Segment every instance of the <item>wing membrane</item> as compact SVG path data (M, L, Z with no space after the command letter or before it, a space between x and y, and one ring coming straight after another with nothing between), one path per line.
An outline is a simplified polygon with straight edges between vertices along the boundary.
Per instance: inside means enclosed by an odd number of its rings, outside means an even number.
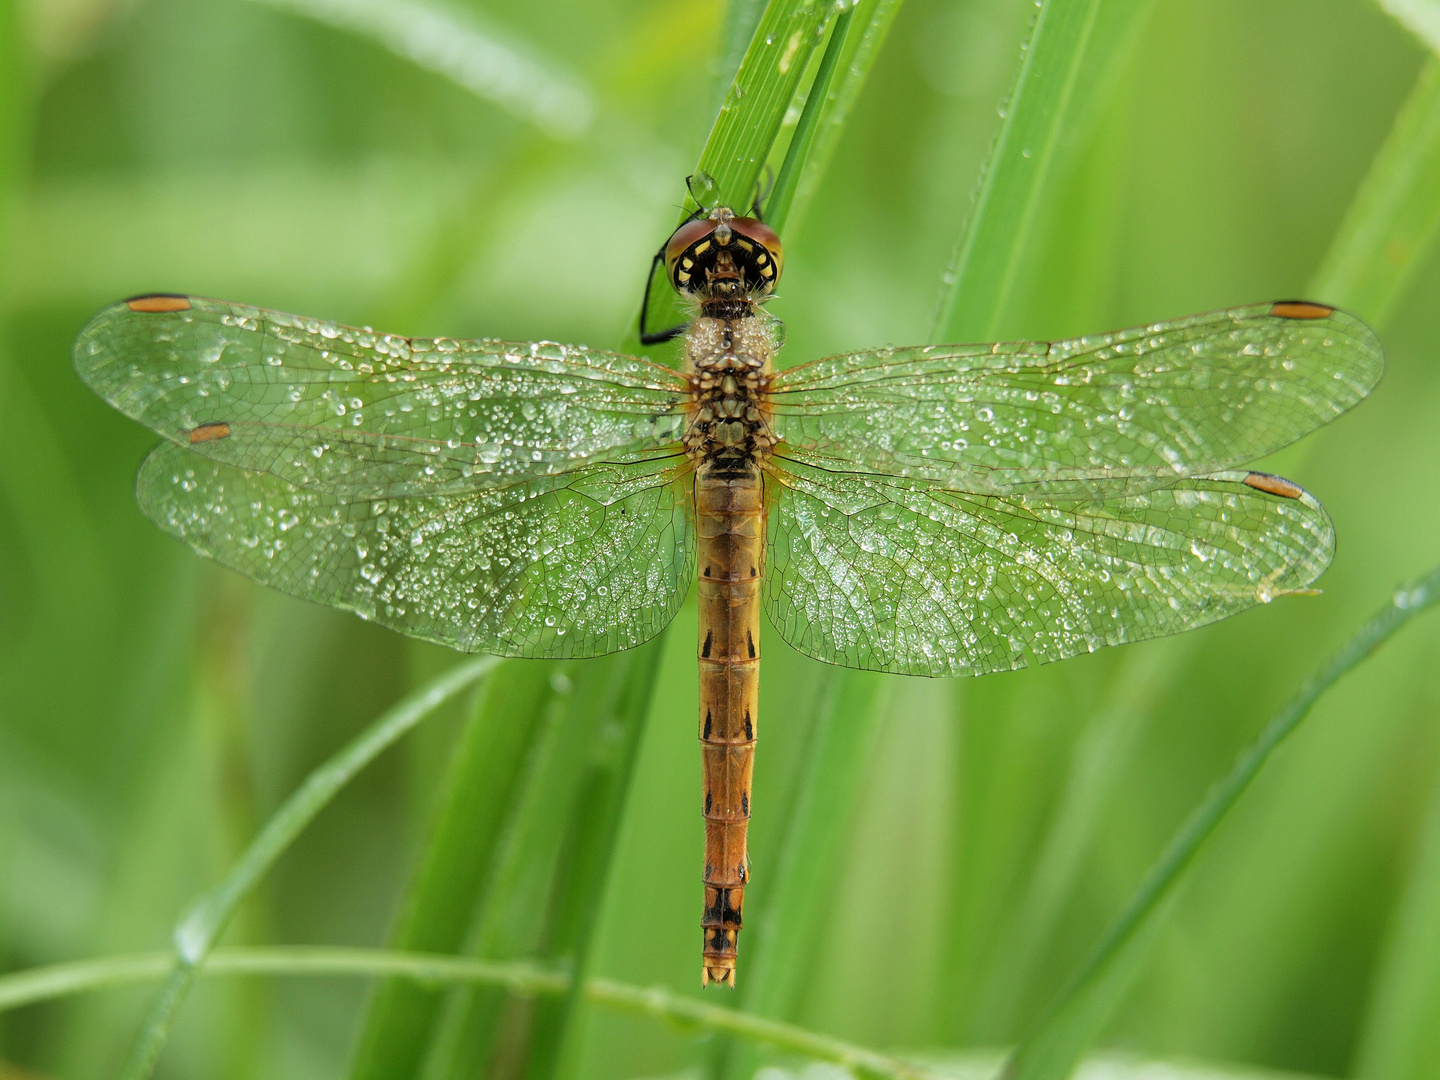
M526 657L577 657L598 655L642 644L668 624L688 590L694 563L694 541L685 510L682 480L689 466L672 462L590 466L563 477L543 478L494 490L396 499L352 499L291 484L277 475L238 468L163 442L143 462L137 482L137 497L146 515L194 549L265 584L302 598L347 609L394 629L463 650Z
M298 486L350 497L396 497L464 491L566 472L598 460L631 461L666 452L681 430L684 381L674 372L644 360L582 347L545 343L403 338L240 305L188 297L148 298L115 304L98 314L79 336L74 357L81 378L112 405L171 440L217 461L275 474Z
M773 382L774 421L783 455L814 466L930 480L973 491L1075 494L1078 487L1112 492L1115 478L1127 478L1131 491L1166 484L1178 478L1226 471L1282 447L1354 406L1375 385L1383 367L1381 348L1373 333L1350 315L1318 305L1287 303L1243 307L1107 334L1053 343L893 348L838 356L786 370Z
M1112 644L1157 637L1203 625L1313 583L1331 560L1335 537L1328 517L1315 499L1291 485L1242 472L1181 480L1168 487L1135 493L1119 480L1111 490L1068 500L965 493L919 479L832 473L795 463L773 463L768 477L776 486L768 524L766 608L780 636L803 653L834 664L896 673L937 676L978 674L1060 659ZM1246 477L1295 496L1287 497L1246 484Z

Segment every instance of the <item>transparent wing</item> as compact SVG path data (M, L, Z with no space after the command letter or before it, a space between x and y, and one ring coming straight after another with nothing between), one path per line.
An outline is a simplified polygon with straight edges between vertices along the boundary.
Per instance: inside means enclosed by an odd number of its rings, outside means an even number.
M203 555L289 594L349 610L396 630L463 650L527 657L593 656L642 644L668 624L688 590L694 562L694 542L685 507L685 459L625 465L592 465L571 474L478 492L392 499L352 499L295 485L275 475L238 468L163 442L144 461L137 480L137 497L147 516Z
M99 313L78 337L74 360L82 379L104 399L165 437L217 461L274 474L298 485L350 497L394 497L464 491L568 471L598 460L635 461L675 444L682 422L683 379L657 364L613 353L557 344L401 338L236 304L194 298L151 296L118 303Z
M1066 493L1098 481L1095 490L1113 491L1116 477L1129 478L1131 491L1231 469L1284 446L1355 405L1378 382L1384 362L1375 334L1352 316L1317 304L1285 302L1232 309L1114 333L1054 343L892 348L834 357L786 370L773 383L774 422L784 455L815 466L933 480L974 491Z
M1327 514L1311 496L1281 479L1244 471L1182 480L1168 487L1134 493L1118 480L1113 490L1071 500L964 493L923 480L833 473L799 464L772 462L765 593L767 614L779 634L800 651L827 662L879 671L930 676L978 674L1056 660L1108 645L1151 638L1197 627L1310 585L1331 561L1335 537Z

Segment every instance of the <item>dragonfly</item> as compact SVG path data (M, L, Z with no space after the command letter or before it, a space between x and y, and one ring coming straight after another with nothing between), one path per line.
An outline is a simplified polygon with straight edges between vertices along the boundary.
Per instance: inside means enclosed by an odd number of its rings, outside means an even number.
M1244 467L1345 413L1375 386L1384 365L1377 337L1354 316L1309 300L1269 302L1064 341L875 348L777 369L781 324L766 308L783 269L783 245L765 222L718 206L683 223L662 250L666 277L689 305L679 369L635 356L558 342L411 338L192 296L152 293L106 307L79 333L74 356L81 379L110 404L164 437L139 468L136 493L144 514L195 550L264 584L460 650L532 658L592 657L644 644L669 624L696 583L704 846L701 980L733 986L744 897L764 611L777 635L805 655L840 666L917 676L961 676L1008 670L1191 629L1311 587L1333 558L1335 531L1323 507L1295 482Z

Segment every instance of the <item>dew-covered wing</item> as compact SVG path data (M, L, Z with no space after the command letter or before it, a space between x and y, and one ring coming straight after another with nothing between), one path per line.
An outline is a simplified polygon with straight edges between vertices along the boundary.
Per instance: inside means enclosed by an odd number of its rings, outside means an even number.
M295 485L274 474L241 469L162 442L143 463L136 485L140 506L158 525L199 552L262 583L298 597L343 608L409 635L466 650L525 657L590 657L642 644L671 620L690 586L695 544L684 505L685 458L624 465L593 464L568 474L473 492L386 499L355 499Z
M271 473L300 486L350 497L394 497L464 491L567 472L598 460L633 461L675 445L681 425L684 382L676 373L645 360L577 346L478 340L404 338L241 305L189 297L150 296L117 303L99 313L80 334L75 347L75 364L83 380L113 406L164 436L216 461Z
M1076 499L968 493L918 479L834 473L791 462L771 462L765 601L769 620L790 645L817 659L850 667L928 676L977 674L1061 659L1107 645L1146 639L1195 628L1310 585L1331 561L1335 539L1329 518L1312 496L1280 478L1245 471L1181 480L1167 487L1133 492L1121 481Z
M780 453L815 466L933 480L974 492L1065 492L1097 482L1127 477L1133 490L1230 469L1285 446L1354 406L1377 383L1384 363L1375 334L1351 315L1318 304L1285 302L1237 308L1113 333L1059 342L880 349L830 358L783 371L771 387L775 429L785 441Z

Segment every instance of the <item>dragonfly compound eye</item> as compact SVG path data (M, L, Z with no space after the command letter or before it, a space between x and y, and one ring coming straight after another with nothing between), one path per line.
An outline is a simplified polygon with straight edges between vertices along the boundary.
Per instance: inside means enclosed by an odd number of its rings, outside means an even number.
M783 266L783 253L778 235L766 223L754 218L735 217L726 207L713 210L707 217L685 223L672 236L665 248L666 272L677 291L699 296L730 295L739 292L762 297L773 291Z

